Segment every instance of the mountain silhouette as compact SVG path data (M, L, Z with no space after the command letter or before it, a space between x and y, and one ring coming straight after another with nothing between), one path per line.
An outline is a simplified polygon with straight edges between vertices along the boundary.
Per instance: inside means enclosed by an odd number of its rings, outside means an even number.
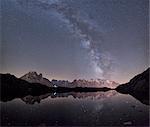
M117 91L121 93L128 94L129 94L141 101L141 102L145 104L149 104L149 74L150 68L147 69L147 70L140 74L139 74L133 78L127 83L120 85L116 88Z

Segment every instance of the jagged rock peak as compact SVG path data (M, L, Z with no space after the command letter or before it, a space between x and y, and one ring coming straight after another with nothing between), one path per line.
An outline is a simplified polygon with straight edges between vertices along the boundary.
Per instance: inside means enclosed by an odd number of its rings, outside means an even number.
M42 78L41 75L38 75L37 72L33 71L31 71L21 77L21 79L25 79L23 80L28 79L33 79L36 80L34 79L39 80Z
M23 76L21 77L20 78L31 83L40 83L44 85L51 86L52 86L52 83L47 79L43 77L41 73L38 74L38 73L34 71L31 71L29 72Z

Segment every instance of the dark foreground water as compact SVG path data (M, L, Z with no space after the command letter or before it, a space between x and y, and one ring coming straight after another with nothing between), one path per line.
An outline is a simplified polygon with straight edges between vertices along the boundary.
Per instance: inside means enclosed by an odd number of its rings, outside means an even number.
M40 126L50 126L50 125L54 126L58 125L63 126L101 126L148 126L149 122L149 106L142 103L131 96L118 93L115 91L109 91L107 92L102 92L80 93L60 93L62 94L54 93L48 93L44 95L34 97L29 95L23 98L14 99L14 100L6 102L1 102L1 124L7 126L27 126L31 125Z

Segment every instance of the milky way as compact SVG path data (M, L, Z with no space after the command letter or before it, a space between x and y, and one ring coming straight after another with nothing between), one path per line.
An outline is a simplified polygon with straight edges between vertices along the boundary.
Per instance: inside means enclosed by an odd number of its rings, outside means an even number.
M82 48L85 49L90 60L90 63L95 73L97 78L105 78L109 79L111 74L113 71L114 60L112 56L110 55L108 51L106 51L104 52L101 47L101 44L105 41L103 37L102 33L99 29L98 24L89 18L88 14L85 13L84 15L80 15L81 12L71 6L69 6L66 2L62 1L54 0L40 0L36 1L26 1L28 6L31 4L32 4L41 8L47 11L55 10L60 15L59 19L63 21L67 27L69 27L72 33L79 38L80 38ZM24 2L22 3L22 1L17 1L20 2L22 4L24 4Z
M60 79L65 79L72 80L81 78L88 79L101 78L114 80L121 83L127 82L132 77L139 73L143 72L148 66L148 55L149 57L148 40L148 0L74 0L3 0L2 3L2 45L3 62L1 66L3 72L11 73L19 77L30 71L36 71L43 74L43 76L53 80L53 78Z

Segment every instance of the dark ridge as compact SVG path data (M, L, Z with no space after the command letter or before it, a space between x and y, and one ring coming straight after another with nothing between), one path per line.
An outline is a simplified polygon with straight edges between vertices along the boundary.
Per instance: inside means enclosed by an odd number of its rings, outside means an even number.
M2 101L6 101L11 100L17 97L22 97L26 95L35 95L44 94L44 93L49 91L49 87L46 86L41 84L35 83L28 83L28 82L15 77L15 76L8 74L0 74L1 88L1 99Z

